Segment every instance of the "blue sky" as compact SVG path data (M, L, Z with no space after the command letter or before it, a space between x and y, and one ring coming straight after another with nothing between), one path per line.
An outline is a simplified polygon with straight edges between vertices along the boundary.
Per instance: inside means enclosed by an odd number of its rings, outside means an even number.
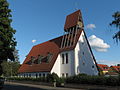
M93 52L96 59L98 63L104 63L109 65L112 64L120 63L120 44L119 42L118 46L112 38L113 34L116 32L116 28L110 28L109 23L113 20L112 15L115 11L120 11L120 0L7 0L10 4L10 9L12 9L12 16L13 21L12 24L13 28L17 30L15 36L18 43L17 48L19 50L20 60L21 64L24 61L25 57L29 52L33 45L35 45L46 41L64 34L63 33L63 29L65 21L66 15L67 15L75 11L75 7L81 10L85 28L85 31L92 47Z

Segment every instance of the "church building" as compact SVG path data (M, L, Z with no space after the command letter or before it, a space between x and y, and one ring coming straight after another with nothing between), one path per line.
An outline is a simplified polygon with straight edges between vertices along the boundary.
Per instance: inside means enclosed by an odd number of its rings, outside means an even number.
M66 77L76 75L82 73L84 73L90 75L98 75L99 71L98 70L97 64L88 41L84 30L84 26L82 18L82 15L80 10L77 10L77 11L67 16L66 19L64 27L64 31L65 33L64 35L53 39L37 45L33 46L26 58L21 66L19 70L19 76L22 77L43 77L47 76L47 74L55 72L59 77Z

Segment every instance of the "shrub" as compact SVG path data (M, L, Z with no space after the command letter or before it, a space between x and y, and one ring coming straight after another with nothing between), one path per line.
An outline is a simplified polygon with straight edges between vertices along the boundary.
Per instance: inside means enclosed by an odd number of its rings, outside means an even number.
M73 76L66 78L66 83L82 83L80 84L85 83L87 82L87 78L88 78L86 74L79 74L75 76Z
M106 78L106 85L115 86L119 85L118 84L118 80L119 81L117 77L110 76Z
M91 80L90 84L100 85L104 85L106 82L106 77L102 76L91 76Z
M59 78L57 74L56 73L52 73L52 74L54 81L58 82L59 80Z
M118 86L120 86L120 74L119 72L118 81Z
M120 84L120 76L116 77L113 77L109 76L111 77L97 76L93 76L82 74L78 74L80 75L73 76L66 78L66 83L70 83L83 84L87 84L100 85L106 85L115 86L119 86Z
M110 76L111 77L97 76L92 76L84 74L79 74L75 76L71 76L66 78L59 78L57 74L53 73L52 74L48 74L47 77L31 78L33 77L29 78L31 77L17 77L7 78L7 80L12 80L27 81L31 81L46 82L50 82L51 83L56 82L59 87L61 84L62 83L67 83L82 84L86 84L99 85L103 85L116 86L120 86L120 74L118 77L114 77Z
M59 82L59 78L57 74L55 73L51 73L53 74L48 74L46 78L47 82Z
M46 78L47 80L47 82L53 82L54 79L53 78L52 74L48 74Z

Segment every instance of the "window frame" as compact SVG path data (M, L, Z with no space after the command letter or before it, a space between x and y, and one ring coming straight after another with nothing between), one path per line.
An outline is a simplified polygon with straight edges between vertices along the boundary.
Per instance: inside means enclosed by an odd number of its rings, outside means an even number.
M61 55L62 59L62 63L63 65L65 61L65 57L64 54Z
M45 73L43 73L43 77L46 77Z
M65 75L66 74L62 73L62 77L65 77Z
M66 77L68 77L68 73L66 73Z
M66 64L68 64L68 53L65 54L66 58Z

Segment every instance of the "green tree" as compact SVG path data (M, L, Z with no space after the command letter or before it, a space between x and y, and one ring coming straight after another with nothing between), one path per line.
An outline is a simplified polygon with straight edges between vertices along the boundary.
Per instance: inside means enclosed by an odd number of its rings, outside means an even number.
M3 76L9 77L10 76L16 76L18 74L18 70L20 66L20 63L17 61L3 61L2 65L1 63L3 71Z
M3 70L3 76L8 76L6 77L11 76L11 71L10 67L11 69L11 64L9 62L5 61L3 61L1 65Z
M14 36L14 35L16 31L17 30L14 30L11 26L12 18L11 20L12 15L11 14L10 15L11 11L9 8L9 2L8 4L7 0L0 0L0 76L2 73L1 63L4 61L7 61L8 59L14 61L14 57L13 53L15 49L16 43Z
M110 26L115 26L118 30L113 37L113 39L116 39L117 44L119 39L120 41L120 11L115 12L112 16L114 19L110 24Z
M20 66L19 57L18 52L19 51L15 49L14 54L13 52L15 59L15 61L9 61L11 60L5 61L3 61L2 65L1 63L3 71L3 75L7 77L10 76L16 76L18 74L18 70Z

